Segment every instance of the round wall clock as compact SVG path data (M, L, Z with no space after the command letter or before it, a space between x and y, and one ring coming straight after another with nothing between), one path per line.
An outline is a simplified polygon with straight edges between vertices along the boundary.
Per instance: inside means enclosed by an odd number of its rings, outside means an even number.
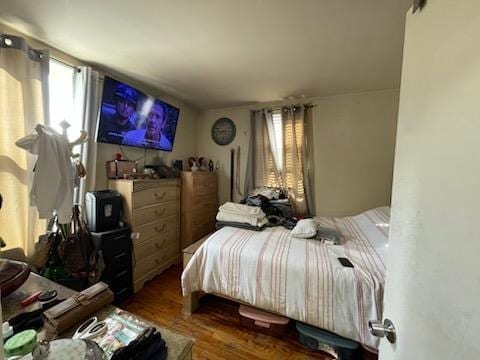
M212 127L211 131L211 135L216 144L221 145L227 145L231 143L234 139L236 135L236 127L234 123L230 118L223 117L216 120Z

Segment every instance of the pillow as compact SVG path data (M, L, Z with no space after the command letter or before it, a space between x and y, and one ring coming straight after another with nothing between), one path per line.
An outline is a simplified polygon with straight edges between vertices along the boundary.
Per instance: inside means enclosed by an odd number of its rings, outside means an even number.
M302 238L311 238L315 236L317 232L317 225L314 219L302 219L297 222L296 226L292 229L291 234L293 237Z

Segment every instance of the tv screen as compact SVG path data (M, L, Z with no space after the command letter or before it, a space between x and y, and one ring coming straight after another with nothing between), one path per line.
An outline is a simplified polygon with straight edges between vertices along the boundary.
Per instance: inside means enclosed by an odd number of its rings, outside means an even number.
M105 76L97 135L97 142L107 143L168 151L172 151L179 113L179 109L167 103L146 94L129 85Z

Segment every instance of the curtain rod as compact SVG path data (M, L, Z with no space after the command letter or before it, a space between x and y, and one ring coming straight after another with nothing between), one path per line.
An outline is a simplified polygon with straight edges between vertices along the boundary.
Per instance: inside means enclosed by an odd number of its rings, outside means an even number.
M50 60L51 59L64 65L75 69L79 72L80 71L79 68L81 66L89 66L88 64L82 65L73 65L73 64L66 61L60 59L56 57L50 56ZM104 80L104 76L102 75L101 77L99 74L99 79L103 81ZM96 70L95 68L94 70Z
M78 66L68 62L60 59L56 57L50 55L50 59L51 59L64 65L69 66L67 67L77 68Z
M318 106L315 104L289 104L291 105L286 105L274 107L270 107L259 109L253 109L250 111L257 112L267 110L267 111L271 111L282 110L282 108L290 106L296 107L294 106L303 106L306 108L312 108Z

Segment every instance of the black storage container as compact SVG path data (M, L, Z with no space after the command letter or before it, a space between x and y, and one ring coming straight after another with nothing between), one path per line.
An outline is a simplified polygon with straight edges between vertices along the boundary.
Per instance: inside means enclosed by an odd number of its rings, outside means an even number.
M105 268L101 280L109 285L115 296L114 303L116 305L120 304L129 298L133 293L132 255L132 251L131 228L125 227L99 233L92 232L92 236L97 249L102 251L105 264Z
M102 232L111 230L119 227L119 223L122 209L121 195L117 191L109 190L104 190L100 191L86 192L86 201L87 219L90 232Z
M322 351L331 354L339 360L360 360L361 354L359 344L355 341L348 339L327 331L300 322L296 322L296 326L299 333L299 341L304 345L310 349L318 351Z

